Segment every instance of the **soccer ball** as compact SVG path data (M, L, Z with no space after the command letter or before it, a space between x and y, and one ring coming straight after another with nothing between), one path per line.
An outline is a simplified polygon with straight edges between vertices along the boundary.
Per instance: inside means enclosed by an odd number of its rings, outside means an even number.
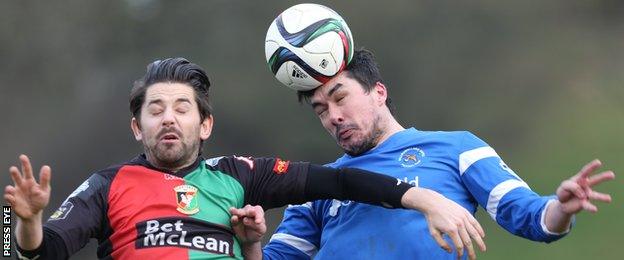
M342 17L330 8L316 4L298 4L283 11L271 24L267 32L265 40L265 53L267 62L272 72L279 81L292 89L304 91L313 89L323 84L347 66L353 56L353 40L352 35L346 23Z

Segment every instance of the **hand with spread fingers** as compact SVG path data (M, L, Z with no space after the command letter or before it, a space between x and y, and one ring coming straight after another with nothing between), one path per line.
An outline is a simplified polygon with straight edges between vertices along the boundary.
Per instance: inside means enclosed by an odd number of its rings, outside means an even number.
M615 178L615 174L611 171L607 171L591 176L589 176L603 164L598 160L594 160L586 165L574 176L568 180L564 181L558 188L556 193L564 213L571 214L575 214L583 210L591 212L597 212L598 208L591 201L611 202L611 196L608 194L598 192L593 190L593 186Z
M603 164L597 159L587 164L575 175L569 179L562 182L556 191L557 199L555 202L550 204L547 210L545 222L548 229L553 232L559 233L564 232L569 229L572 216L584 210L594 213L598 211L598 207L592 201L611 202L611 195L592 190L595 185L614 179L615 175L613 171L608 170L595 175L591 175Z
M50 197L50 184L51 170L49 166L43 166L40 171L40 183L37 183L33 175L32 167L28 157L22 154L19 158L22 164L21 173L16 166L12 166L9 170L14 186L9 185L5 187L4 199L12 206L14 211L17 216L24 220L29 220L40 214L47 205Z
M35 179L33 173L32 166L29 159L26 155L20 155L19 157L22 166L21 171L15 166L10 167L9 172L14 183L5 187L4 199L13 209L19 220L16 227L18 235L17 238L18 243L22 248L31 249L38 247L42 239L42 214L43 210L49 203L51 188L50 189L51 170L49 166L43 166L39 172L40 184Z

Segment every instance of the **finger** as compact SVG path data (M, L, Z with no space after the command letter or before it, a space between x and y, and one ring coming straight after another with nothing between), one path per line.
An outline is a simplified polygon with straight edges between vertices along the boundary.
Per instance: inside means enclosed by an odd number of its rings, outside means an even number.
M612 198L611 197L609 194L601 193L602 192L591 191L591 192L589 195L589 199L604 202L611 202Z
M243 208L245 216L249 217L253 217L252 218L256 216L256 210L255 212L254 207L248 204Z
M463 244L467 250L468 251L468 255L470 259L474 259L477 257L476 256L472 243L470 236L467 230L467 227L460 227L459 232L459 234L462 240Z
M235 215L232 215L230 220L232 225L236 225L239 224L239 217Z
M24 178L27 179L32 179L34 178L32 170L32 167L29 159L25 154L24 156L23 154L19 156L22 166L22 171L24 174Z
M234 208L235 207L230 207L229 210L230 214L239 216L243 216L245 215L244 212L246 212L242 209Z
M441 248L449 253L453 252L452 251L451 247L449 245L442 237L440 233L436 230L430 232L432 237L433 237L436 242Z
M465 213L468 215L468 221L469 223L472 227L474 230L475 228L478 233L478 235L482 238L486 237L485 236L485 233L479 222L475 219L473 215L469 213Z
M254 210L255 220L256 224L261 224L265 222L264 214L264 210L259 206L253 206Z
M10 205L8 206L12 206L16 204L15 203L16 199L14 195L12 194L5 193L4 196L5 201Z
M567 180L563 182L562 183L560 187L560 188L568 192L573 194L577 197L581 199L587 198L586 197L585 191L584 191L582 186L575 182L573 181ZM559 198L564 201L570 198L564 195Z
M614 172L610 171L607 171L593 176L589 178L588 183L589 186L592 186L603 182L608 180L612 180L615 179L615 175Z
M47 192L50 188L51 173L51 169L49 166L45 165L41 168L39 176L40 181L40 185L44 191L45 189Z
M23 178L22 177L17 167L13 166L9 168L9 170L11 178L16 186L20 186L22 183Z
M585 165L578 173L574 178L576 179L580 178L584 178L588 177L591 173L600 167L601 167L602 163L598 159L594 159L594 160Z
M464 247L463 248L463 243L457 230L453 231L455 232L451 232L447 233L453 242L454 245L457 252L457 255L460 259L463 255Z
M466 224L466 228L470 236L475 241L482 252L486 251L486 247L481 235L471 222L471 221L472 220L468 219Z
M264 212L261 206L256 206L246 205L243 209L245 212L245 216L251 218L256 224L260 224L264 222Z
M15 187L11 186L12 185L7 185L5 188L5 194L15 195L15 191L16 193Z
M586 200L582 202L582 206L584 210L594 213L598 211L598 208L590 202Z

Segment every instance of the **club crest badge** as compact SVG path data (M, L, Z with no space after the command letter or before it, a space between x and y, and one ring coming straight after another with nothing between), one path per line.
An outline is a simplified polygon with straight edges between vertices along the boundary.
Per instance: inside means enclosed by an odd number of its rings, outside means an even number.
M288 169L289 163L289 161L285 161L280 159L281 158L276 158L276 160L272 171L279 175L286 173Z
M58 220L65 219L66 217L73 208L74 206L72 202L66 201L50 216L50 220Z
M424 151L416 147L412 147L412 148L405 149L400 155L398 159L399 163L404 167L412 167L417 165L421 163L422 158L426 156L425 155Z
M177 210L182 213L189 215L195 214L195 213L199 212L199 207L198 203L197 194L198 189L190 185L181 185L174 188L176 194L177 206Z

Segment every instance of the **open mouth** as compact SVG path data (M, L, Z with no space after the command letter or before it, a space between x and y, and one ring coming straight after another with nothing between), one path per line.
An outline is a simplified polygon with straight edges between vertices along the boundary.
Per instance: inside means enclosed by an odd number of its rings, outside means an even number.
M177 134L171 133L169 133L164 135L159 139L162 141L166 143L169 143L178 141L180 139Z

